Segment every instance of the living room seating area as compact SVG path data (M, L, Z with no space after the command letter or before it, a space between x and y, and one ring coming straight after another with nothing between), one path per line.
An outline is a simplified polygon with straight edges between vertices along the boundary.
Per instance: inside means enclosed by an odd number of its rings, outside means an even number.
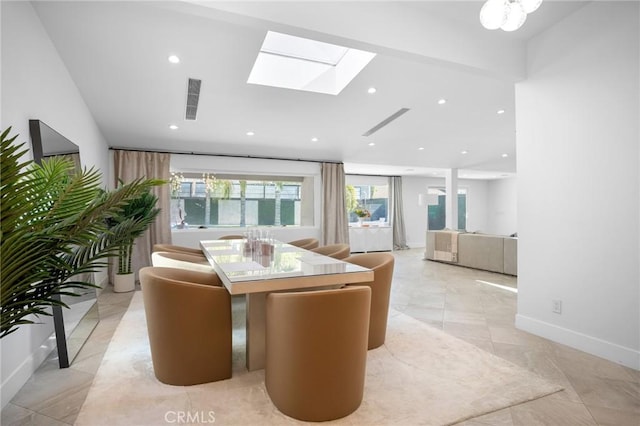
M505 236L449 230L441 230L437 231L427 231L425 259L455 264L467 267L512 275L517 275L517 237Z

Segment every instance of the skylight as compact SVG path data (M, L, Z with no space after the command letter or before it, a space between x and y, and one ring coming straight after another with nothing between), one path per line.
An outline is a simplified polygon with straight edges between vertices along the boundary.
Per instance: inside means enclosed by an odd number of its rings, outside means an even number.
M359 50L275 32L269 31L266 36L249 77L247 83L336 95L340 93L363 68L375 57L375 53Z

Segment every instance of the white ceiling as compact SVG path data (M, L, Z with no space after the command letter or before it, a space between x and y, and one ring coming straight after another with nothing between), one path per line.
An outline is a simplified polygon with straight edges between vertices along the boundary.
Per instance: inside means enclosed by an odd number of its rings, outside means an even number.
M34 6L110 146L186 152L229 154L301 159L344 161L347 173L433 176L447 168L458 168L470 178L497 178L515 173L515 139L514 82L523 76L525 42L530 38L581 6L584 2L554 2L546 0L517 33L492 32L482 29L477 18L482 2L254 2L35 2ZM379 55L337 96L246 84L246 80L268 29L358 48L367 48ZM203 79L197 121L184 121L187 78ZM361 135L401 108L411 110L370 137ZM166 58L173 53L181 57L181 64L170 64ZM378 89L375 95L366 93L371 85ZM437 105L440 98L448 99L446 105ZM170 123L180 126L178 130L169 130Z

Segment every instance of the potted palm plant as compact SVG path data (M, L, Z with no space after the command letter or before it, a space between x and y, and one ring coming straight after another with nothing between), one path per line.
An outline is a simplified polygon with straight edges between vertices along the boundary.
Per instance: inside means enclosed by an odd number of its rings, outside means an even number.
M128 202L138 198L153 186L164 184L162 180L140 179L110 191L100 189L101 174L93 169L76 172L72 162L58 158L44 160L41 165L20 159L27 151L22 144L15 143L17 136L9 137L9 127L0 136L1 157L0 192L0 271L2 275L0 297L0 338L17 330L20 326L34 323L40 315L51 316L51 306L67 307L60 296L77 296L73 289L96 287L91 282L82 281L84 277L105 267L109 256L114 256L139 225L133 220L126 220L112 227L107 227L107 219L117 216Z
M160 212L160 208L156 208L157 197L148 190L141 193L138 197L131 199L123 206L121 211L113 217L109 218L108 223L110 227L127 222L128 221L132 223L128 236L118 248L118 269L114 279L114 292L126 292L135 290L135 276L132 266L132 257L135 240L145 232L153 222Z

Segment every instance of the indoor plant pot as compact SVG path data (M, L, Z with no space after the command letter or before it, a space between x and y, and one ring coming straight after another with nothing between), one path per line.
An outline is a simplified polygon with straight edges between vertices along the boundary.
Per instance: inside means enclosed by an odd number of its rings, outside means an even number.
M114 280L114 292L129 292L135 290L135 274L132 272L125 274L116 274Z

